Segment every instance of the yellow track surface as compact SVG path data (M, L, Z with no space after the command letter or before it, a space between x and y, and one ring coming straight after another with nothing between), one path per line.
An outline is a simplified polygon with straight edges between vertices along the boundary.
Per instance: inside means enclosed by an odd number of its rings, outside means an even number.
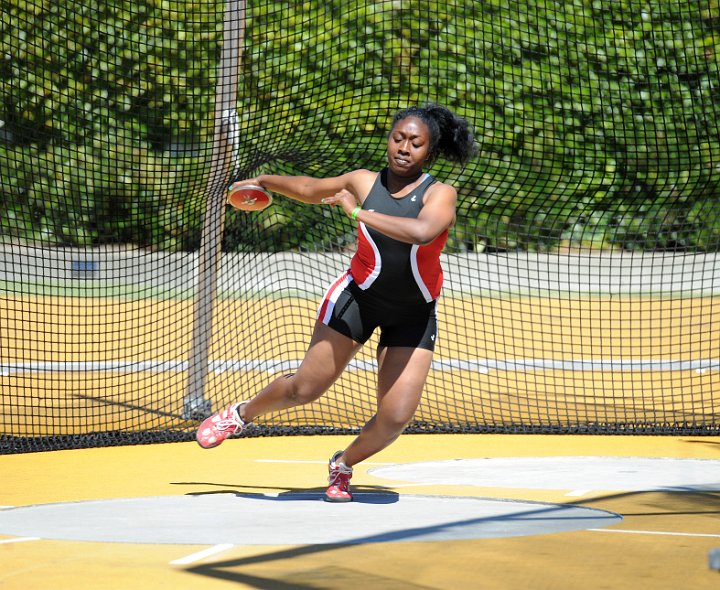
M720 547L720 492L689 493L586 490L581 496L568 496L568 490L509 489L440 485L409 485L373 477L367 471L375 465L465 458L591 456L720 459L720 437L625 437L506 435L404 435L392 446L355 470L354 488L394 490L399 493L515 499L581 505L620 513L625 520L610 529L464 541L379 543L363 545L251 546L153 545L56 541L0 535L0 587L4 590L169 588L198 590L227 588L404 590L477 588L512 589L715 590L720 587L720 572L708 568L708 551ZM238 439L206 452L193 443L94 449L0 456L0 504L4 507L104 499L167 496L219 492L278 492L322 489L326 475L325 459L335 450L347 444L349 437L320 436Z

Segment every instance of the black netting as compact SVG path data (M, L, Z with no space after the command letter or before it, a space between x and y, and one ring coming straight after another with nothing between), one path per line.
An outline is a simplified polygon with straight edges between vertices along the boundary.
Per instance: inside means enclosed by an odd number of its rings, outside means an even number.
M396 110L414 104L440 102L471 121L481 152L465 169L439 162L430 172L459 189L458 217L444 255L446 282L440 308L441 338L423 400L411 432L567 432L707 434L720 433L720 132L720 9L716 3L685 0L546 0L467 2L261 2L4 0L0 42L0 452L191 439L199 415L257 391L272 377L295 369L308 343L317 304L327 284L346 268L355 244L355 228L339 211L280 198L260 213L243 213L224 206L229 181L262 172L327 175L383 166L389 121ZM374 412L374 340L319 402L260 419L254 434L353 432Z

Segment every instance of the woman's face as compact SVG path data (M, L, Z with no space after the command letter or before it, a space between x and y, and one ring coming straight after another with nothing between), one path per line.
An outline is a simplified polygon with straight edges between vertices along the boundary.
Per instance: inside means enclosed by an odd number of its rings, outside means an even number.
M399 176L413 176L419 174L423 169L424 164L430 154L430 133L426 124L419 119L411 116L396 122L388 137L387 148L388 166L393 173Z

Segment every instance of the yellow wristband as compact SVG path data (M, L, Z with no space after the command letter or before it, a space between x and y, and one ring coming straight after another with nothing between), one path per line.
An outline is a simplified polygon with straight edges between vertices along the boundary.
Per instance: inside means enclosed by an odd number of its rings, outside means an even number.
M351 212L351 216L352 220L357 220L357 216L359 212L360 210L361 212L362 207L358 206Z

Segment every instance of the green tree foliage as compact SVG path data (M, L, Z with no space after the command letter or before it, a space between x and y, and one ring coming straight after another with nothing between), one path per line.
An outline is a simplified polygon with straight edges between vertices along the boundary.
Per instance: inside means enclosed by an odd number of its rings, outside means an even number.
M170 249L192 247L196 238L204 171L195 164L194 159L172 151L173 144L194 141L200 145L207 144L208 114L213 100L214 72L210 65L217 61L219 37L215 7L199 3L62 1L14 0L4 5L0 43L3 59L0 65L0 116L5 143L0 148L2 183L0 195L0 229L2 233L44 242L77 245L125 242Z
M473 122L481 149L478 159L462 171L439 163L433 172L459 187L459 218L449 246L457 250L550 250L563 246L595 248L717 250L720 242L720 152L719 113L720 8L717 0L546 0L462 2L332 0L328 2L249 2L238 104L241 132L239 175L268 170L310 174L336 174L358 167L382 167L388 121L395 109L432 100L449 106ZM9 0L3 3L0 37L0 135L0 233L57 244L130 243L166 249L193 249L198 244L212 143L214 93L222 39L224 5L220 2L181 0L91 2L74 0ZM354 237L347 221L323 207L309 208L279 199L262 214L228 213L225 243L227 249L345 248Z

